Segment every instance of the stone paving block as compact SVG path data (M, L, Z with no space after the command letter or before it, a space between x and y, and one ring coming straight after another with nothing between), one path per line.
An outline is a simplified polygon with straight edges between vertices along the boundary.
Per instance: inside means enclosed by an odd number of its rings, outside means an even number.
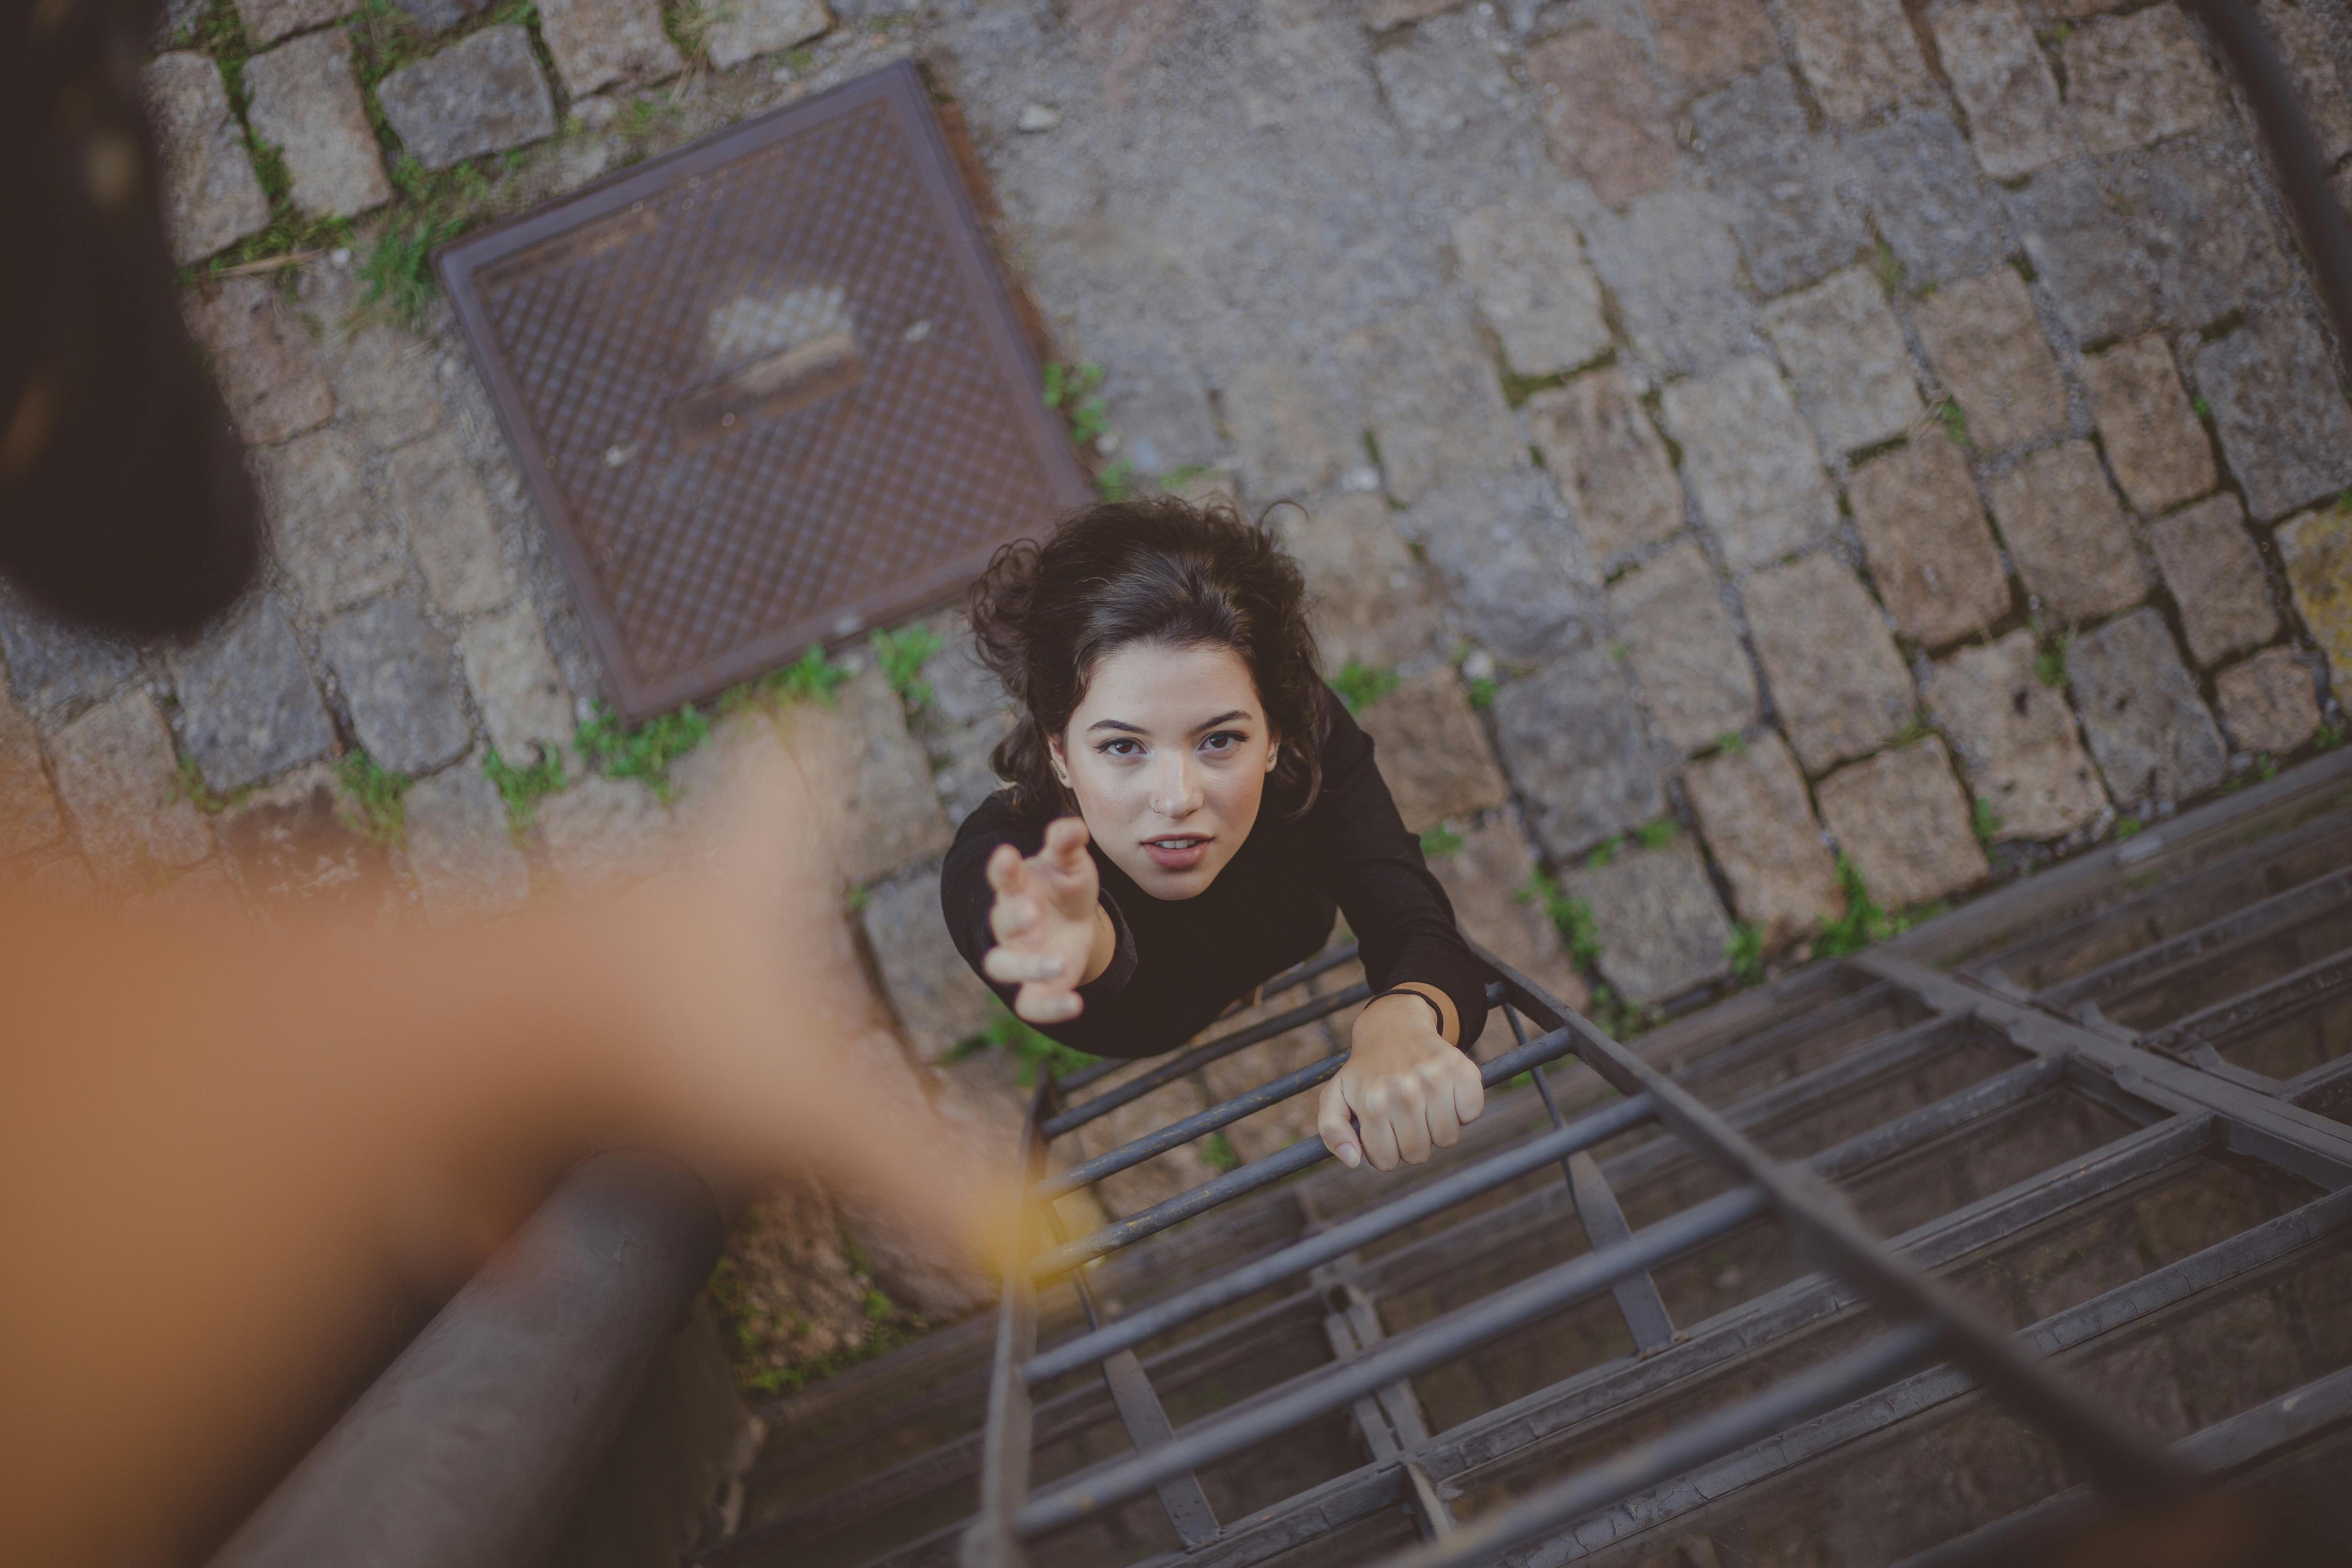
M2025 284L2014 268L2002 265L1981 275L1951 283L1913 305L1914 319L1934 369L1966 416L1970 441L1990 452L2059 433L2066 426L2067 393Z
M2352 515L2339 507L2312 512L2280 527L2274 538L2297 608L2316 644L2326 657L2338 692L2352 693Z
M1818 773L1840 761L1866 753L1894 736L1910 721L1917 706L1912 682L1881 615L1857 579L1825 552L1756 574L1742 588L1752 645L1796 754L1809 773Z
M1794 383L1796 395L1826 453L1845 453L1888 439L1908 428L1924 413L1900 327L1870 270L1854 266L1814 287L1766 306L1761 324Z
M401 8L427 36L437 36L446 32L488 9L491 0L394 0Z
M1583 981L1566 952L1559 932L1542 901L1529 893L1536 866L1531 845L1514 814L1499 812L1460 829L1461 847L1453 852L1431 857L1428 863L1454 906L1457 923L1466 936L1580 1011L1591 1000ZM1507 1024L1495 1017L1475 1047L1508 1039Z
M1563 892L1586 903L1592 910L1600 948L1597 964L1602 978L1624 998L1638 1005L1655 1005L1727 975L1731 965L1726 950L1733 932L1695 846L1685 837L1659 848L1622 855L1604 867L1576 869L1562 879Z
M1632 40L1604 26L1585 26L1555 35L1528 51L1527 68L1556 158L1564 167L1584 178L1605 204L1621 208L1640 195L1664 188L1673 181L1676 154L1672 119Z
M1938 647L1990 625L2008 611L2012 599L2004 570L1960 448L1939 430L1927 433L1855 469L1848 480L1848 500L1878 593L1902 636L1925 647Z
M1896 0L1792 0L1781 6L1794 41L1797 61L1825 115L1834 122L1849 122L1934 90L1916 38Z
M2263 0L2256 7L2288 69L2296 99L2310 118L2323 157L2332 165L2352 148L2352 101L2327 50L2327 28L2319 7Z
M79 847L102 882L119 893L152 884L163 872L204 859L213 852L211 835L195 806L177 795L177 764L169 731L153 698L143 689L133 689L91 709L51 735L49 749L58 795L76 829Z
M415 781L405 795L404 859L421 894L427 921L436 927L509 911L527 902L530 889L529 866L510 839L505 808L497 789L471 757L432 776Z
M1454 166L1486 164L1498 158L1505 147L1532 152L1536 139L1527 134L1536 124L1526 93L1504 67L1505 53L1516 59L1517 49L1500 50L1493 20L1467 9L1429 18L1373 52L1370 63L1385 107L1411 147L1424 155L1443 157Z
M319 216L348 217L383 204L393 195L351 62L351 39L342 29L332 28L299 37L247 60L244 69L248 123L255 137L279 149L289 181L291 201L299 211Z
M834 21L823 0L734 0L730 5L721 8L705 33L703 43L713 67L727 70L757 56L784 50L816 38L830 30Z
M2028 593L2039 597L2045 615L2065 621L2089 620L2136 604L2154 585L2151 574L2134 542L2130 528L2088 441L2072 441L2030 457L1988 484L1993 513Z
M1538 661L1598 637L1601 619L1600 581L1575 526L1546 477L1523 461L1512 470L1465 477L1433 493L1400 520L1407 537L1420 545L1449 590L1450 624L1499 658Z
M1931 20L1943 68L1968 117L1973 147L1987 175L2000 181L2028 174L2076 151L2052 74L2015 0L1979 0L1978 4L1952 6L1938 12Z
M1634 203L1622 222L1598 221L1585 231L1589 252L1615 304L1624 335L1658 373L1681 374L1709 366L1754 348L1753 309L1741 289L1739 250L1727 225L1731 206L1719 198L1689 190L1659 191Z
M1319 1024L1285 1033L1205 1066L1200 1077L1211 1103L1228 1100L1322 1060L1343 1047L1350 1029L1331 1030L1327 1025ZM1319 1088L1240 1119L1223 1129L1229 1146L1244 1162L1264 1158L1318 1132L1316 1110ZM1232 1032L1274 1016L1271 1004L1243 1010L1213 1026L1217 1035Z
M681 71L684 62L664 31L657 0L541 0L541 32L566 92L575 100L614 84L660 81Z
M1505 803L1510 794L1475 714L1453 668L1442 668L1408 679L1355 717L1373 743L1381 773L1407 828L1416 833L1426 832L1446 818L1466 816Z
M1436 642L1441 629L1438 610L1424 578L1398 533L1384 499L1372 495L1351 495L1326 501L1310 510L1285 508L1274 520L1278 538L1304 574L1324 667L1335 671L1352 661L1372 668L1393 666L1424 653ZM1001 689L992 676L985 677L996 706L1002 703Z
M314 348L300 321L285 306L278 291L259 278L241 278L181 293L181 308L192 333L206 353L241 437L250 446L275 445L332 417L335 406Z
M1742 574L1819 542L1835 524L1835 506L1809 432L1774 364L1763 356L1749 356L1711 374L1667 385L1661 400L1665 425L1683 446L1682 477L1733 572Z
M2288 648L2272 648L2221 671L2215 678L2220 721L2232 742L2242 751L2284 754L2298 749L2315 731L2321 719L2312 673L2302 656Z
M337 681L359 742L377 765L397 774L418 775L452 760L467 750L472 738L462 680L447 641L427 622L413 597L387 595L327 621L320 634L320 648Z
M549 650L538 616L528 601L521 600L467 623L457 634L460 657L491 742L505 762L519 766L530 764L542 746L551 753L572 739L575 730L573 700Z
M2164 339L2153 334L2085 360L2082 378L2112 467L2128 501L2144 515L2152 515L2211 489L2218 480L2209 442L2193 413Z
M163 55L142 68L142 87L159 159L160 204L173 260L181 266L199 260L268 226L268 201L255 174L216 65L204 55L184 52Z
M2193 365L2197 386L2208 400L2229 467L2242 484L2250 511L2261 521L2273 519L2352 485L2352 426L2338 384L2336 358L2318 328L2296 308L2281 305L2254 314L2242 330L2200 348Z
M32 896L49 905L94 905L100 901L100 889L87 863L77 854L63 851L30 858L9 867L0 867L0 876L21 876L23 885Z
M393 504L405 529L411 548L436 605L448 615L462 616L493 608L514 595L515 584L491 520L488 499L454 432L444 430L392 453L385 466Z
M272 527L278 559L296 582L313 613L325 614L394 588L405 575L405 561L399 537L362 483L358 457L349 437L339 426L327 426L257 455L265 504Z
M2081 143L2094 155L2119 153L2206 125L2221 111L2220 89L2183 13L2172 4L2158 4L2126 16L2097 17L2072 30L2061 47L2067 79L2067 100Z
M680 848L677 817L647 784L635 779L615 779L592 773L540 803L535 826L550 868L563 886L577 890L624 884L651 876L670 863Z
M1600 284L1583 258L1581 238L1565 214L1549 204L1517 196L1456 218L1451 233L1464 277L1476 292L1482 315L1495 332L1513 370L1538 376L1570 370L1599 357L1612 346L1609 330L1601 316Z
M180 711L180 737L211 788L226 794L326 754L335 745L331 721L285 615L275 600L264 595L250 602L190 647L173 652L171 661Z
M1758 0L1648 0L1648 8L1655 26L1655 46L1660 62L1691 91L1705 91L1725 85L1736 78L1779 59L1780 51L1770 19Z
M1365 416L1378 447L1383 487L1391 501L1408 507L1452 475L1523 462L1494 364L1478 341L1473 322L1446 321L1433 310L1412 306L1342 342L1338 353L1361 389Z
M165 921L191 929L241 916L237 889L219 860L211 858L171 878L129 894L120 906L126 921Z
M1716 573L1696 542L1685 542L1609 586L1608 598L1615 636L1622 640L1658 734L1683 753L1702 750L1727 731L1742 731L1759 717L1757 683L1733 623L1723 605Z
M960 1042L982 1031L1000 1006L994 992L973 973L953 945L941 908L939 863L928 862L868 888L861 917L867 942L905 1037L918 1060L928 1065L944 1059Z
M931 761L934 787L952 824L958 824L1001 785L989 759L993 748L1013 725L1013 713L1000 682L976 658L968 623L959 615L938 617L931 623L943 646L924 667L920 678L933 689L933 702L921 713L915 730ZM1276 525L1286 547L1297 551L1289 526L1293 515L1286 510ZM1385 503L1367 497L1384 527L1388 526Z
M1363 459L1360 439L1335 402L1301 383L1293 366L1283 358L1269 357L1243 363L1226 378L1220 388L1229 426L1234 434L1242 477L1251 495L1270 500L1308 494L1332 485L1343 469Z
M236 0L236 8L249 37L257 45L270 43L292 34L324 26L358 8L358 0Z
M1766 949L1776 950L1812 933L1822 921L1834 920L1845 907L1835 867L1811 809L1801 773L1778 732L1766 730L1742 746L1691 765L1684 776L1685 788L1710 852L1729 884L1738 918L1760 930Z
M1999 839L2039 841L2060 837L2093 822L2108 805L2063 695L2038 678L2036 640L2030 629L2021 627L1990 645L1962 648L1933 669L1925 685L1925 697L1940 730L1948 738L1971 788L2000 817Z
M1596 647L1570 654L1498 689L1493 710L1497 744L1506 768L1529 809L1529 827L1548 855L1560 861L1580 856L1603 838L1659 816L1665 808L1662 763L1646 731L1623 666Z
M1948 755L1941 741L1930 737L1903 748L1883 752L1822 781L1815 789L1823 821L1854 867L1873 900L1887 910L1905 909L1956 893L1983 879L1990 868L1973 832L1972 812L1952 772Z
M64 833L64 822L44 766L37 733L29 719L0 685L0 860L8 860L57 841Z
M556 129L553 103L523 27L507 23L476 32L425 59L390 73L376 85L376 99L404 149L428 169L443 168L480 153L505 150L551 136ZM552 6L541 8L542 29L555 49ZM594 89L571 87L576 97Z
M1839 163L1831 145L1813 136L1787 68L1776 65L1741 79L1693 106L1694 150L1702 154L1710 183L1730 205L1730 226L1758 291L1769 297L1817 281L1865 248L1865 235L1836 194Z
M1361 11L1364 26L1374 32L1382 32L1407 23L1420 21L1452 9L1462 0L1365 0Z
M866 884L909 864L942 854L953 837L930 782L929 762L908 731L899 698L877 668L860 674L836 689L836 706L803 703L788 710L778 723L827 821L824 841L835 847L842 879L848 884Z
M216 833L241 888L268 920L275 905L295 912L315 905L355 910L375 905L384 897L388 861L383 850L356 831L344 816L333 765L322 763L301 769L245 798L220 816Z
M2090 342L2138 331L2154 321L2158 310L2158 268L2119 211L2120 196L2103 188L2088 165L2074 163L2047 171L2006 197L2032 265L2056 307L2059 319L2079 342Z
M5 651L10 684L20 705L37 712L104 698L131 679L139 668L137 652L123 641L76 626L36 605L0 584L0 651Z
M2147 525L2147 534L2162 577L2179 606L2190 653L2199 667L2208 667L2231 655L2269 641L2278 630L2278 616L2271 602L2263 563L2247 531L2243 508L2238 498L2225 492Z
M1985 178L1965 137L1946 112L1934 110L1901 114L1881 125L1844 132L1839 141L1852 201L1864 210L1904 268L1907 286L1914 289L1978 273L1998 263L2016 247L2007 210Z
M2120 806L2176 803L2219 784L2227 773L2227 749L2158 611L2145 606L2076 639L2067 647L2066 663L2070 690L2109 792Z
M2110 162L2116 204L2127 211L2142 253L2154 269L2162 312L2179 327L2210 327L2231 312L2273 297L2287 287L2294 271L2261 193L2271 187L2267 167L2242 138L2219 131L2185 137Z
M322 355L342 418L341 426L360 442L378 452L391 452L441 427L446 409L432 372L431 348L403 331L379 321L352 322L330 311Z
M1605 367L1532 396L1525 407L1537 445L1563 500L1573 508L1596 564L1603 565L1618 554L1668 537L1681 529L1684 514L1681 487L1664 443L1620 369Z

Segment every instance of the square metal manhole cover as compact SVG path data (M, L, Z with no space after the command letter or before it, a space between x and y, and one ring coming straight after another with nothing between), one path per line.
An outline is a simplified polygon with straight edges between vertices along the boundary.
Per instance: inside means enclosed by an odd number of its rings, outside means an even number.
M1091 497L1065 432L1041 403L1039 375L915 68L901 63L617 175L447 247L436 261L605 668L614 706L634 723L794 658L812 642L848 636L944 599L1002 544Z

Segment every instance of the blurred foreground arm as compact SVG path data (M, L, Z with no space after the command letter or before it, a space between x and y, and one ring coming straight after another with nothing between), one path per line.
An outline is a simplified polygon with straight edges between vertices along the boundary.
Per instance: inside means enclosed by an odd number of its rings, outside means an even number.
M551 1171L600 1139L647 1142L681 1153L721 1185L810 1173L976 1253L1004 1210L914 1105L890 1100L859 1075L850 1041L867 1025L863 980L819 923L839 919L798 775L785 767L749 786L740 821L682 875L610 900L535 910L499 926L427 934L353 930L265 939L226 908L200 925L129 925L0 893L0 1237L10 1280L0 1302L0 1536L25 1563L171 1560L215 1495L306 1418L411 1277L479 1261L514 1220L521 1173Z

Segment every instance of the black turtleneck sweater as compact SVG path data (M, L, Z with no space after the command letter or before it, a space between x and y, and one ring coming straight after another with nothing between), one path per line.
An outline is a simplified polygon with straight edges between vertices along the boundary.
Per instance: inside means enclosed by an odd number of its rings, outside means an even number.
M1455 925L1449 901L1401 818L1373 758L1373 744L1328 688L1328 731L1323 750L1323 787L1313 806L1297 820L1280 821L1270 799L1243 846L1209 888L1190 900L1161 900L1148 894L1091 844L1104 904L1118 934L1115 955L1104 973L1080 989L1081 1016L1041 1032L1097 1057L1134 1058L1173 1050L1263 982L1322 950L1340 912L1359 940L1366 974L1375 991L1412 980L1434 985L1451 997L1460 1019L1460 1039L1476 1040L1485 1019L1484 973ZM975 973L992 942L985 862L999 844L1013 843L1026 857L1039 852L1045 824L1021 820L1000 792L965 819L942 867L941 900L951 937ZM1010 1005L1017 987L987 982Z

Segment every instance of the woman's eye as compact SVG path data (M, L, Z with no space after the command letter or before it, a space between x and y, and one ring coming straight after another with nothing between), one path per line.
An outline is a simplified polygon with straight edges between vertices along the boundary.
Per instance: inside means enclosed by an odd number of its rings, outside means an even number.
M1104 742L1098 749L1103 755L1126 756L1139 754L1140 748L1134 740L1124 738L1118 738Z
M1233 750L1240 745L1245 738L1237 733L1227 731L1221 731L1208 737L1202 743L1204 749L1213 752L1224 752Z

